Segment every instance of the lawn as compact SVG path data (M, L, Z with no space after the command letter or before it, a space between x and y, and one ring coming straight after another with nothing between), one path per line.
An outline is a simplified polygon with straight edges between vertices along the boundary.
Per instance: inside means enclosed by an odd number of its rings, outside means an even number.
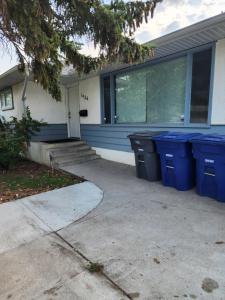
M55 189L82 182L82 178L80 178L62 171L56 170L52 171L52 169L46 166L42 165L29 161L20 161L16 167L10 170L5 173L0 173L0 204L6 202L28 196Z

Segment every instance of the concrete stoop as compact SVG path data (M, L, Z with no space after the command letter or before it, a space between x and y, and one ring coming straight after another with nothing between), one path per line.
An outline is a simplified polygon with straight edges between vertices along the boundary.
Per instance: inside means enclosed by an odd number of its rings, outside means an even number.
M79 140L81 141L76 141L61 143L50 143L52 144L41 142L32 142L29 148L28 155L31 160L57 168L60 168L93 160L101 158L96 153L96 151L91 148L85 141Z
M59 148L57 144L50 145L54 147L52 147L48 150L54 166L60 168L66 166L89 161L94 160L100 158L100 156L96 154L96 151L94 150L88 145L83 141L75 141L77 142L67 143L62 143Z

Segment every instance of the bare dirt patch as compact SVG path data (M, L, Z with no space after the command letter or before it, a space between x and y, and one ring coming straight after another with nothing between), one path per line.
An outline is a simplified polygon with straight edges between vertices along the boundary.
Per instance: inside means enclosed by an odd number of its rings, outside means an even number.
M21 161L12 169L4 173L0 169L0 204L6 202L29 196L43 192L52 190L74 184L84 181L83 179L62 171L58 170L53 170L46 166L38 164L34 162L28 161Z

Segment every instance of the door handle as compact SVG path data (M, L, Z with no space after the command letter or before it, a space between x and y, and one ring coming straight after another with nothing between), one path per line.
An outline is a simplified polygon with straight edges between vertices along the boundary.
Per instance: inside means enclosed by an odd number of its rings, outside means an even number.
M184 115L182 115L184 114L180 115L180 121L182 121L183 123L184 119Z

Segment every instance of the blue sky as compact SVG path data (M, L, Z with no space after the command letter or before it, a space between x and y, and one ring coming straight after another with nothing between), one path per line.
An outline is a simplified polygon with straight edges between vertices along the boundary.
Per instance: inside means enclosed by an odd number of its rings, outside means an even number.
M223 10L225 13L225 0L163 0L156 9L154 18L150 20L148 24L143 24L137 31L135 35L136 41L142 43L184 27L202 20L221 13ZM7 51L0 46L0 74L12 67L17 63L16 57L12 50ZM90 43L86 43L84 47L82 52L86 54L92 54L97 52L93 50L93 45Z

